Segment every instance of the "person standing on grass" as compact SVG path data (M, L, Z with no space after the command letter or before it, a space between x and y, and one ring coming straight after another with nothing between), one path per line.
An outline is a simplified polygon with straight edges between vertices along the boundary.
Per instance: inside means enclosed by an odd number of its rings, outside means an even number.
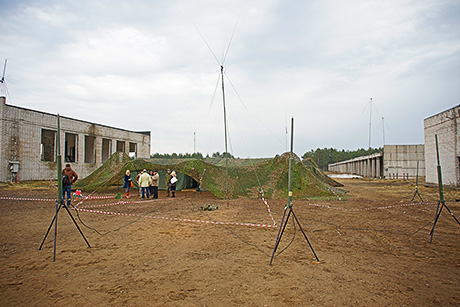
M169 169L167 169L167 173L165 175L165 180L167 196L168 198L170 195L170 184L171 174L171 170Z
M151 180L150 176L149 175L145 169L141 172L141 176L139 178L139 186L141 187L142 193L142 199L145 199L145 195L148 199L149 197L149 187Z
M159 175L155 169L153 172L153 176L151 176L152 182L153 193L152 194L153 199L158 199L158 193L159 179Z
M65 196L67 193L67 207L70 207L71 199L71 190L72 184L76 182L78 178L78 176L76 172L72 169L70 164L66 164L65 168L62 170L62 174L63 180L62 178L63 184L63 196L65 200Z
M127 189L124 191L126 192L125 197L128 198L130 197L129 194L132 181L132 179L130 175L130 170L127 170L124 176L124 183L123 188Z
M170 181L170 188L173 199L175 197L176 187L177 178L176 175L175 171L173 171L171 172Z

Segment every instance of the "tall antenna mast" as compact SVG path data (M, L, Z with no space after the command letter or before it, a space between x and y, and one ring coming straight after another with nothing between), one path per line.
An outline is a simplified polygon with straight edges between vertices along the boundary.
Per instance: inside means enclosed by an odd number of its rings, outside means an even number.
M225 151L224 155L225 155L226 176L226 194L227 208L229 205L228 184L228 151L227 138L228 140L227 133L227 128L226 109L225 98L224 77L224 68L222 64L221 66L221 72L222 84L223 104L224 123L225 143Z
M221 68L222 91L223 99L224 126L225 138L225 156L226 178L226 193L227 207L229 206L228 179L228 140L227 125L226 110L225 99L224 76L224 64L235 32L238 21L235 25L234 29L225 53L223 56L222 62L220 62L203 36L197 27L195 26L197 30L215 59L219 64Z
M384 121L384 117L382 117L382 124L383 138L383 146L385 146L385 128Z
M194 152L192 153L196 153L196 132L194 132Z
M371 147L371 127L372 111L372 98L370 98L370 109L369 126L369 142L368 149L372 148Z
M285 139L286 146L286 151L285 149L286 153L288 150L288 133L287 120L286 109L285 111L285 135L286 141Z

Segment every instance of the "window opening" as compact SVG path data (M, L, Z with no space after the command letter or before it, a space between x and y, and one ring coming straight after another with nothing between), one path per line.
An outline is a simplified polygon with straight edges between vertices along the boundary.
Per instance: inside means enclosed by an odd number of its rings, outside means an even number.
M49 130L45 129L42 129L41 136L41 160L43 161L47 161L54 162L55 160L55 147L56 135L56 131Z
M137 158L137 143L131 143L130 141L129 146L129 157L134 158L134 159Z
M125 142L123 141L117 141L117 147L116 151L119 152L123 152L124 154L125 150Z
M95 140L96 138L92 136L85 136L85 163L96 163L95 144Z
M112 140L103 138L102 141L102 163L106 162L110 157L112 154Z
M77 141L78 135L76 134L69 133L65 133L65 162L76 162L77 160L76 156L77 152Z

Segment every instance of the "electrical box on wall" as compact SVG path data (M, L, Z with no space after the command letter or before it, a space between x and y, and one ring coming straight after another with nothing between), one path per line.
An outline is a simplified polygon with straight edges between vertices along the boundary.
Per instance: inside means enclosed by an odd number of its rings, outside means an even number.
M10 172L14 173L18 173L19 171L19 161L9 161L10 168Z

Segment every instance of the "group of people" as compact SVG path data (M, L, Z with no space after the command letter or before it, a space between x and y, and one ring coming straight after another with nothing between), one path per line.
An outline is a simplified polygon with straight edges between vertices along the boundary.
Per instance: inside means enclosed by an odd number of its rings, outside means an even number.
M151 170L149 173L145 168L142 172L137 175L135 179L138 184L139 188L139 192L142 199L149 198L151 194L153 199L158 199L159 175L156 170ZM175 196L177 178L177 173L168 169L165 177L165 181L167 192L167 197L170 197L170 193L174 198ZM124 177L124 183L123 188L125 188L125 197L128 198L130 197L130 188L134 186L132 180L129 169L127 170Z
M153 199L158 199L158 189L160 176L156 170L152 170L149 172L145 169L135 177L140 189L141 199L149 198L151 194ZM63 184L63 197L66 201L67 206L70 206L71 200L71 194L72 184L78 180L78 174L71 168L70 164L66 164L65 168L62 170ZM176 182L178 181L176 172L168 169L165 178L167 197L175 197L176 187ZM130 198L130 189L133 185L132 179L130 174L130 170L127 170L124 177L124 183L123 188L125 188L125 197Z

